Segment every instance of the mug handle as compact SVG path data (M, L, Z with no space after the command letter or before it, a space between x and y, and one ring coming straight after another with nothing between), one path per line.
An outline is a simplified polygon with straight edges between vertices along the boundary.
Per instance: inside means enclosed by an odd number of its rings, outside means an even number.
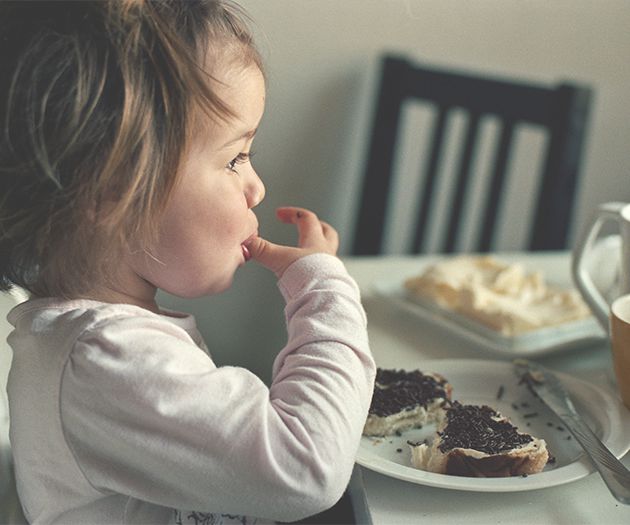
M596 287L587 270L584 256L592 247L603 225L610 221L620 223L621 211L629 203L612 202L599 205L594 221L584 229L574 248L572 258L572 274L574 282L585 301L605 331L609 333L609 316L610 306Z

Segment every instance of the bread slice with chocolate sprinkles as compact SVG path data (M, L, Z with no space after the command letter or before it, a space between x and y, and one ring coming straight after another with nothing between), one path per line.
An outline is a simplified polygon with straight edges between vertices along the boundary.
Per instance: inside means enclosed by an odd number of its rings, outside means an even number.
M408 442L411 448L412 466L427 471L453 475L475 477L505 477L538 473L545 467L549 456L545 441L524 433L519 432L510 420L488 406L464 405L455 401L450 406L445 408L445 415L437 430L437 435L430 446L423 442L417 443Z
M383 436L395 434L411 428L417 428L429 423L439 422L444 413L443 407L450 403L452 387L444 377L436 373L422 372L418 370L411 371L382 369L378 368L373 396L363 433L367 436Z

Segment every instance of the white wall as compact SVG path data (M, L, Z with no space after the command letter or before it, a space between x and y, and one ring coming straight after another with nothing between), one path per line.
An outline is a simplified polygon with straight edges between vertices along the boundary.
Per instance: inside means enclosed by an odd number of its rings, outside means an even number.
M337 227L342 237L342 252L348 249L353 224L358 186L370 118L379 56L384 50L401 51L426 63L527 79L553 82L564 79L590 84L596 92L572 233L581 227L598 203L610 200L630 200L630 0L240 0L254 20L259 44L266 61L268 78L268 100L266 113L255 143L255 164L267 187L267 198L259 209L261 233L281 242L294 239L292 229L275 223L273 208L287 203L311 207ZM271 276L259 269L248 265L234 289L217 298L199 301L194 310L203 312L202 327L215 342L218 361L245 363L265 377L271 359L283 341L276 323L282 323L281 302ZM235 318L239 329L232 330Z
M294 200L314 207L337 226L346 242L352 226L357 177L361 171L379 56L383 50L397 50L430 64L551 82L566 79L590 84L596 91L574 225L578 228L597 203L612 199L630 200L630 2L623 0L241 0L255 22L269 74L268 107L257 142L256 164L268 186L268 202L261 207L262 218L271 217L271 209L278 204Z

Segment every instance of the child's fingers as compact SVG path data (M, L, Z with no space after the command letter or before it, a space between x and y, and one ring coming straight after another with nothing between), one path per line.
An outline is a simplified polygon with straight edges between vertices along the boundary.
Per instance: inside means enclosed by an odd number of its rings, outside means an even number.
M253 260L254 260L275 273L282 271L284 263L283 256L283 251L286 251L286 247L278 245L260 237L256 237L248 242L246 246Z
M310 239L321 237L323 233L322 223L314 212L303 208L291 207L277 208L277 216L285 223L295 224L298 230L298 246L304 246L308 243Z
M322 223L314 212L306 211L301 211L297 219L296 225L298 232L298 246L303 247L321 246L321 243L327 238L324 234L324 229Z
M338 247L339 243L339 236L337 230L328 223L324 221L321 221L322 230L325 238L334 245L335 251Z
M279 219L283 222L289 224L296 224L298 220L307 214L312 212L306 209L297 207L280 207L276 209L276 214Z
M330 237L337 236L337 231L328 223L324 221L320 221L321 225L322 231L325 237L329 238Z
M335 255L339 244L337 231L328 222L320 221L316 214L309 210L303 208L289 207L283 207L276 210L278 218L285 223L295 224L298 231L298 248L279 245L257 236L245 245L252 259L275 273L279 277L283 274L284 270L294 261L311 253L327 253Z
M281 207L276 210L276 214L280 220L286 223L296 225L298 232L298 247L310 249L327 253L336 254L339 244L339 239L337 231L329 223L320 220L316 214L308 209L295 207Z

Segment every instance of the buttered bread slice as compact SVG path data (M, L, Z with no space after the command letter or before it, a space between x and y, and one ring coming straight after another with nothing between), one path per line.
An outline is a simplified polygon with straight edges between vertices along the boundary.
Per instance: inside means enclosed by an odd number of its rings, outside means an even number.
M462 476L479 477L503 477L534 474L543 470L549 457L545 441L524 433L519 432L510 420L488 406L464 405L454 401L450 406L445 407L445 416L438 427L437 434L431 445L408 442L411 448L412 465L417 468L431 472Z
M420 427L426 424L440 421L444 413L444 406L450 403L452 388L444 377L436 373L424 373L418 370L413 371L380 369L377 372L373 396L363 433L367 436L386 436L412 428Z

